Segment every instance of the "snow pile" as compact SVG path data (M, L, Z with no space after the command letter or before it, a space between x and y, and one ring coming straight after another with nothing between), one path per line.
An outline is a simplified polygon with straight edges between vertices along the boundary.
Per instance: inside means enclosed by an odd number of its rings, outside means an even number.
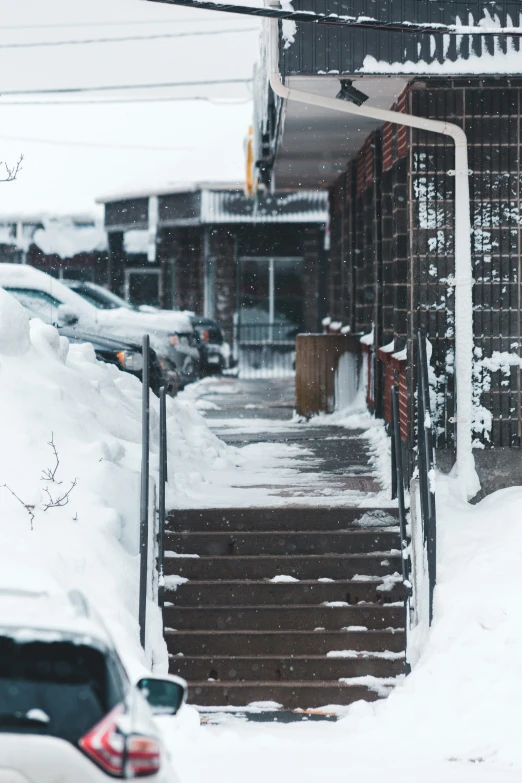
M0 551L0 572L12 564L23 566L28 572L50 574L68 589L81 589L106 621L130 669L146 662L140 646L137 620L139 556L139 477L141 450L141 384L134 377L97 361L91 345L72 345L53 328L36 319L29 321L22 307L7 292L0 290L0 525L2 544ZM222 468L234 468L227 446L212 435L197 412L168 399L169 477L168 493L171 504L208 492L214 473ZM166 671L167 659L159 615L153 604L149 606L148 661L158 671ZM157 476L158 401L153 395L151 417L151 475Z
M378 741L385 737L399 749L401 736L408 726L409 744L427 759L517 765L520 774L522 766L519 737L520 705L522 701L522 628L519 620L522 591L518 574L522 550L522 487L514 487L496 492L474 507L462 500L456 480L437 476L438 527L438 582L435 594L435 619L425 647L411 675L385 702L374 705L360 703L352 708L344 722L348 738L361 734Z

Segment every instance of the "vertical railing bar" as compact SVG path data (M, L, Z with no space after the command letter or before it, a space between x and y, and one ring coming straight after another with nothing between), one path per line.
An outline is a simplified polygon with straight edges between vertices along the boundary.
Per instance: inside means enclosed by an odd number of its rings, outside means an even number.
M392 415L391 438L391 496L392 500L398 498L397 491L397 473L398 471L396 459L395 432L394 420L393 405L393 397L391 393L394 386L392 386L390 391L391 399Z
M419 396L422 396L424 412L422 424L422 428L424 437L423 444L425 471L425 487L426 499L425 536L427 552L429 579L429 621L431 625L433 617L433 598L436 581L436 516L435 495L433 487L434 463L434 454L432 436L433 431L432 427L429 392L428 363L426 349L426 337L420 328L418 334L419 366L418 370L421 383L419 389ZM430 426L426 427L426 415L430 415Z
M401 544L403 550L407 545L406 516L404 485L404 476L402 456L402 450L400 434L400 426L398 394L397 386L394 384L391 389L392 405L392 420L393 424L395 460L397 475L396 479L397 487L397 497L398 503ZM409 577L409 570L405 558L401 556L403 582L406 583Z
M164 537L166 510L166 500L165 496L167 476L167 437L166 414L166 396L167 390L164 385L160 390L159 398L160 404L159 471L158 514L158 572L159 576L158 597L158 603L161 609L163 609L164 601Z
M141 645L145 649L146 635L147 573L148 569L148 529L149 521L148 517L149 507L149 458L150 414L149 380L150 374L150 342L149 335L145 334L143 338L142 348L143 362L142 387L142 446L141 469L140 518L140 571L139 594L139 616L140 638Z
M404 594L404 612L405 632L408 633L409 621L408 611L410 598L412 594L412 587L410 581L409 557L407 552L408 542L406 523L406 513L404 483L404 474L402 456L402 448L400 432L400 419L398 393L397 387L394 383L391 389L392 422L393 442L393 448L395 456L396 482L401 543L401 571ZM405 671L409 674L409 665L406 659L405 664Z
M428 535L429 505L428 504L428 469L426 461L426 438L425 419L426 415L425 404L425 398L423 386L423 374L421 368L423 355L421 349L421 339L419 330L417 341L417 449L417 454L419 474L419 487L422 519L423 521L423 534L424 542L426 543Z

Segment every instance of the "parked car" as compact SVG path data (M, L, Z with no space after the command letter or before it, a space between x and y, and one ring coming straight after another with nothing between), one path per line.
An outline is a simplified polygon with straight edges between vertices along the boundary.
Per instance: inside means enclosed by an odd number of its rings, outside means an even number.
M149 675L133 683L102 620L96 616L81 593L59 594L27 588L17 583L14 588L0 587L0 780L45 783L101 783L116 779L144 777L155 783L179 783L153 714L175 715L183 705L186 695L186 683L178 677Z
M25 294L26 299L32 298L33 307L61 326L74 326L92 334L101 332L104 336L117 336L131 342L140 341L144 333L150 333L152 346L167 369L169 364L175 363L176 352L174 348L179 334L189 333L193 335L193 329L187 316L181 313L172 313L170 318L160 317L120 307L111 310L98 308L57 279L28 265L1 263L0 268L0 286L11 293ZM185 376L183 383L187 383L187 369L191 370L190 366L184 369ZM198 355L192 362L198 365ZM176 366L181 375L182 367ZM189 380L194 380L197 372Z
M9 292L23 305L30 318L39 318L46 323L51 324L57 328L60 334L68 338L71 343L90 343L93 347L96 357L101 361L112 364L142 380L143 374L143 353L141 344L124 341L120 338L112 338L96 333L89 333L72 326L61 326L49 318L47 311L39 312L34 303L34 299L16 291ZM175 394L179 387L179 374L174 367L165 368L157 356L155 351L151 348L150 357L150 387L155 394L159 394L159 389L165 384L170 394Z
M202 375L206 375L219 374L229 367L230 349L227 343L225 343L219 323L215 320L200 316L194 315L190 319L193 327L198 336L200 356L200 367Z
M72 290L81 296L99 310L110 311L122 309L141 317L148 315L153 317L157 315L156 322L161 323L161 319L171 320L170 315L183 316L184 322L178 324L178 328L169 335L168 355L179 371L181 387L197 380L200 375L200 353L198 349L198 338L192 327L191 319L184 314L173 311L164 311L151 307L136 307L115 294L100 286L91 282L71 280L62 281Z

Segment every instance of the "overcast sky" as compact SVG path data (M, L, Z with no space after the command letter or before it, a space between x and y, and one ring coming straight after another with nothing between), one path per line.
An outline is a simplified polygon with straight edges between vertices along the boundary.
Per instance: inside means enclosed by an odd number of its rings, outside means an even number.
M243 141L252 117L249 84L201 86L68 95L18 96L7 94L16 91L242 78L250 79L258 50L259 22L243 17L185 9L139 0L0 0L0 160L14 161L21 152L26 157L17 182L0 184L0 214L93 211L96 196L147 186L198 180L242 181L244 176ZM211 35L113 43L11 48L7 45L189 32L230 31ZM48 102L163 96L211 98L211 102L185 100L172 102L69 105L53 105ZM44 105L12 106L13 101L42 101Z

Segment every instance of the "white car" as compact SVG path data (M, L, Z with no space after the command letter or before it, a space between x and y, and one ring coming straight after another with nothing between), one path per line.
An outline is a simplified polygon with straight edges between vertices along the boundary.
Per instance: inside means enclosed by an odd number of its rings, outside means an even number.
M138 339L148 332L151 337L151 344L159 355L169 357L169 338L180 333L192 333L193 329L188 316L183 312L167 311L163 314L146 313L132 308L118 307L111 309L101 309L85 299L59 280L44 272L28 265L1 263L0 268L0 286L16 295L25 298L25 303L33 309L38 308L60 326L76 325L85 331L100 331L106 334L114 333L122 337Z
M0 592L0 782L5 783L102 783L112 780L145 777L153 783L179 783L153 715L176 715L186 697L186 684L179 678L168 675L164 677L146 676L133 685L103 622L93 614L80 593L63 594L15 587L1 587Z

